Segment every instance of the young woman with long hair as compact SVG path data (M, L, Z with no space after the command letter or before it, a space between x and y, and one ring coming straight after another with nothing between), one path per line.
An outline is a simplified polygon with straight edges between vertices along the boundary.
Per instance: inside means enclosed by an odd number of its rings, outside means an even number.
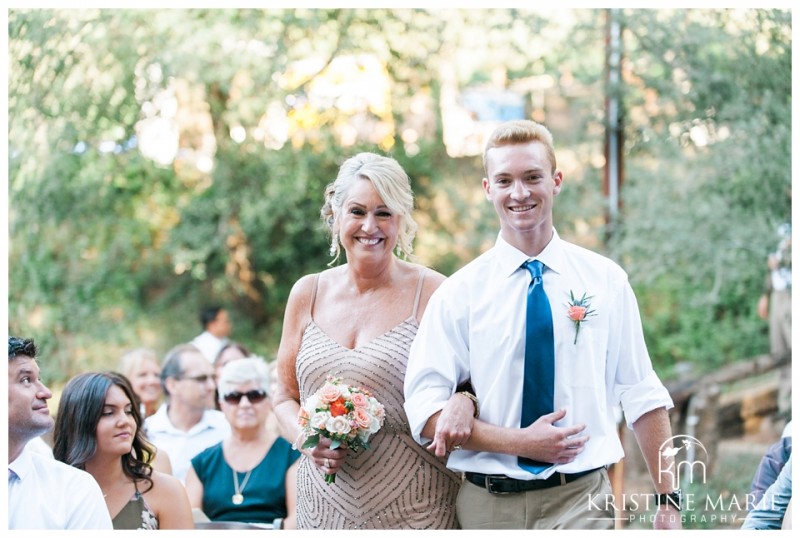
M54 432L54 457L59 460L90 473L100 485L115 529L190 529L194 527L191 509L184 487L177 478L154 470L148 462L152 461L156 449L146 440L142 427L143 420L136 403L136 398L128 378L114 372L81 374L71 379L65 387L60 400Z

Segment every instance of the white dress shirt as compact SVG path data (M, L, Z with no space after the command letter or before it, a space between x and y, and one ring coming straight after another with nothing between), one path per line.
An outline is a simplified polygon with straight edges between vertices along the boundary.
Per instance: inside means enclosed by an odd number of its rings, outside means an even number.
M200 422L187 431L180 430L173 425L167 413L168 403L163 403L155 414L145 420L145 429L148 440L160 450L164 451L168 454L172 468L172 474L184 482L193 457L207 448L220 442L230 436L231 432L230 425L222 412L212 409L206 410Z
M566 408L566 417L555 425L568 426L583 423L590 438L583 452L571 463L553 466L535 478L546 478L555 472L576 473L619 461L624 454L616 427L615 406L620 403L629 426L649 410L673 407L671 397L653 370L644 340L637 303L624 271L610 259L560 239L554 229L553 239L537 258L544 263L543 285L552 309L555 351L555 409ZM428 419L443 407L459 384L470 379L480 403L480 421L511 428L520 428L525 341L526 300L530 274L521 265L530 258L499 237L494 247L449 277L430 298L410 352L405 382L405 408L415 440L425 442L420 433ZM449 455L448 467L454 470L506 475L518 479L533 479L534 475L518 467L516 455L460 450ZM571 291L577 300L586 293L593 311L581 324L576 344L576 324L567 317Z
M198 348L209 361L209 362L213 363L219 352L228 342L228 340L224 338L221 339L207 331L205 331L192 340L191 343Z
M112 522L101 489L93 477L88 473L44 455L26 447L22 452L8 467L17 476L9 478L8 493L8 528L12 530L17 529L57 530L76 529L112 529Z

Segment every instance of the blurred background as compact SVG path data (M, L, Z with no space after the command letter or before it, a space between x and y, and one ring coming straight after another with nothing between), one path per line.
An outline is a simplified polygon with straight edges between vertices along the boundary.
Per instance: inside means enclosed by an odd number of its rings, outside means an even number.
M720 424L713 445L742 436L755 442L756 453L778 434L789 415L777 403L779 377L787 378L786 357L771 357L767 323L755 311L767 271L767 260L791 227L791 11L787 9L561 9L351 9L9 9L8 14L8 333L37 340L44 379L55 388L80 371L113 368L124 351L144 345L162 353L200 333L199 311L209 303L223 304L232 319L232 338L271 361L277 350L286 298L297 277L327 268L329 240L319 217L323 191L344 159L362 150L394 156L411 176L420 228L414 247L419 261L448 275L493 244L498 230L495 214L481 192L483 142L501 120L530 117L552 130L565 183L555 207L555 224L563 238L604 253L623 265L637 294L653 364L675 395L677 425L699 424L692 399L702 387L717 386L711 422ZM742 409L762 393L772 402L753 411L750 424ZM759 457L734 464L748 483Z

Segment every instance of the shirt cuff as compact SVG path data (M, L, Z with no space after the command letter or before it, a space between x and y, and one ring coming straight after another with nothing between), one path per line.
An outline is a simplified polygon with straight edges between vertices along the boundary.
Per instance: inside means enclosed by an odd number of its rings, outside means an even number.
M635 385L630 386L621 393L620 397L620 401L625 417L628 428L632 428L632 426L641 416L650 411L660 408L671 409L674 405L670 395L654 371L651 371L645 378Z
M418 391L410 398L405 401L404 407L409 423L412 435L416 442L423 444L432 439L422 438L422 431L430 417L443 409L451 395L442 390L442 388L427 388Z

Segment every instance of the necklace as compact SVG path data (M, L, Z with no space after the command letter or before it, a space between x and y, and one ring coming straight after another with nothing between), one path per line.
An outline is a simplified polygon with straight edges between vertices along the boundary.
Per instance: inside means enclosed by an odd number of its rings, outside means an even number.
M252 473L252 469L247 471L243 480L240 487L238 476L238 472L233 468L233 478L235 493L232 497L232 503L235 505L241 505L244 500L243 491Z

